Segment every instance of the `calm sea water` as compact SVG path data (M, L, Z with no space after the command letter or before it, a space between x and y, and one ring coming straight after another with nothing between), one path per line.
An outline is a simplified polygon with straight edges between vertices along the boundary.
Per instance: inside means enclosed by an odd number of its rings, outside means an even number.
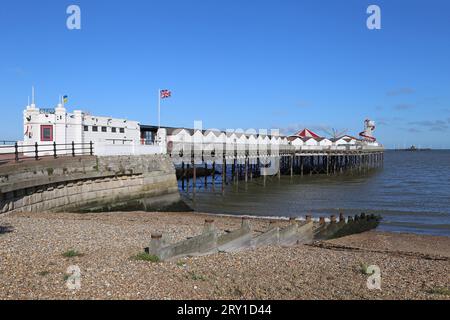
M245 214L261 216L303 216L308 212L315 216L335 214L341 211L348 215L352 215L363 212L383 215L383 222L378 229L383 231L406 232L450 236L450 151L423 151L419 152L387 151L383 168L366 175L315 176L295 177L270 178L264 188L260 179L247 184L240 182L238 186L228 185L223 196L219 184L216 188L216 192L211 191L211 184L206 188L200 187L193 202L191 196L189 202L196 211L231 214Z

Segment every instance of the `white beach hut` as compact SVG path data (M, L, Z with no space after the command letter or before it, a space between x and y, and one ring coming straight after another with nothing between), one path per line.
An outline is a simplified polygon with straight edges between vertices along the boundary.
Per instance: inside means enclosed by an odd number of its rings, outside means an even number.
M334 143L330 140L326 138L314 138L318 143L318 145L325 148L327 147L331 147L333 144Z
M304 144L304 140L297 136L292 136L288 138L288 139L291 145L295 147L295 150L299 150L303 147L305 143Z

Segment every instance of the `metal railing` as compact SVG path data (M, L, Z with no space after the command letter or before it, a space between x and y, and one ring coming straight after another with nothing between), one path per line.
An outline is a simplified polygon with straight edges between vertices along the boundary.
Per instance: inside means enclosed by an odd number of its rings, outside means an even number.
M112 144L119 144L123 145L128 144L130 144L134 141L131 139L106 139L104 140Z
M143 145L155 145L157 144L154 140L150 139L140 139L140 144Z
M17 142L16 141L0 140L0 145L13 145Z
M168 152L171 157L176 156L192 155L193 156L203 155L214 156L217 154L222 155L244 156L253 155L280 155L306 153L306 154L325 153L332 155L339 152L352 153L377 152L383 152L385 148L381 147L362 145L352 145L310 146L306 145L302 146L287 145L281 144L248 144L212 142L210 143L174 142L169 142L168 147Z
M37 144L39 143L25 145L14 142L8 145L0 145L0 164L2 164L13 161L18 162L22 160L37 160L50 157L54 158L71 156L72 157L88 155L93 156L94 154L94 145L92 141L88 143L78 143L72 142L67 144L49 143Z

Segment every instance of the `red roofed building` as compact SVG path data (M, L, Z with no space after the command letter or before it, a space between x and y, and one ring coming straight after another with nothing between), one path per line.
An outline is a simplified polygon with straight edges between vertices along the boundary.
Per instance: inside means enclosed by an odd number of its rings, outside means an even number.
M300 131L295 135L303 138L321 138L321 137L312 131L306 128L301 131Z

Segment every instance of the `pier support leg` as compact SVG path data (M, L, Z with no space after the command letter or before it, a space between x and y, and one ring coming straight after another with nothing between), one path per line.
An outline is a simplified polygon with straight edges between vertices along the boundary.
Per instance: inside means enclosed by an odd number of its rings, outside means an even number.
M190 183L190 166L191 165L187 164L187 178L186 176L187 184L187 193L189 193Z
M249 160L246 156L245 161L245 183L249 182L248 181L248 172Z
M196 190L196 167L195 162L194 160L192 164L193 166L193 194L195 198Z
M329 175L329 168L330 164L329 162L330 158L329 160L329 155L327 155L326 158L326 174Z
M304 157L300 157L301 165L301 175L303 178L304 172Z
M215 160L212 165L212 174L211 172L212 178L212 190L215 191L215 170L216 172Z
M226 176L227 166L225 157L223 158L222 171L222 184L221 189L222 187L222 193L224 193L224 190L226 182Z
M182 189L184 192L185 188L185 164L186 163L182 162L181 171L181 175Z
M291 157L291 160L289 164L291 165L291 179L294 175L294 162L295 158L293 154Z
M283 164L284 159L281 155L279 158L278 169L278 180L282 179L281 178L281 168ZM273 159L275 162L275 157Z
M207 189L207 185L208 175L209 177L207 170L208 172L208 166L206 162L204 165L205 174L204 172L204 183L205 189Z

